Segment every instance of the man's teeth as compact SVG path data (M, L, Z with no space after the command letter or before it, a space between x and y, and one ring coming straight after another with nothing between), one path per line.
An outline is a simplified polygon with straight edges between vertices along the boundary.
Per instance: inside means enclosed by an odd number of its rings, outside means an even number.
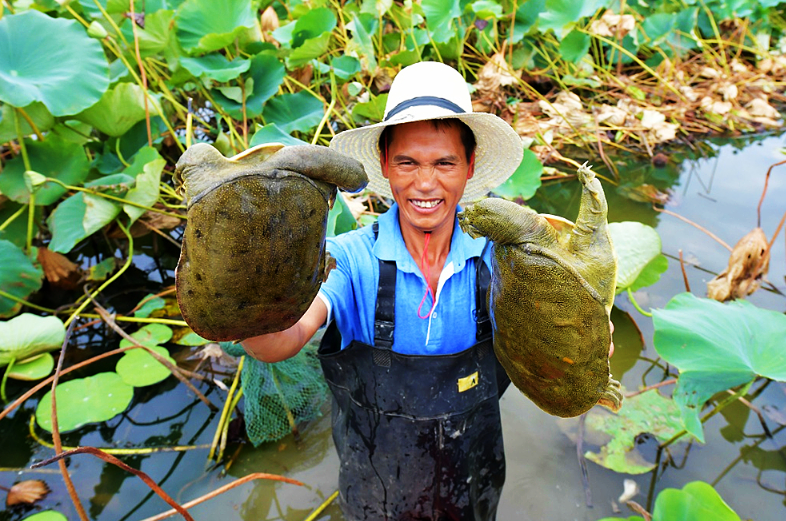
M430 200L426 201L420 200L412 200L412 203L417 206L423 208L432 208L439 204L440 200Z

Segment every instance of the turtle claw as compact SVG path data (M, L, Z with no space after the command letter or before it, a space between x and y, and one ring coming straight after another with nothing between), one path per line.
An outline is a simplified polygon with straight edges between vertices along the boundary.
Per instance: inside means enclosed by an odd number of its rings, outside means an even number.
M606 388L597 403L608 408L614 412L618 412L622 405L623 397L620 383L610 377Z

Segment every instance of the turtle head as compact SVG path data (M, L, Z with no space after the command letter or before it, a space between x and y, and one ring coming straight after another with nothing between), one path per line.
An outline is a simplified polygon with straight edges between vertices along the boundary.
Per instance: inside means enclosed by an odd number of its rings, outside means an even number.
M459 224L463 231L474 238L484 236L497 243L504 244L514 244L523 242L523 237L530 236L535 232L548 225L534 210L500 198L490 198L479 201L458 214Z
M214 147L205 143L197 143L188 148L181 156L176 165L175 171L173 175L177 191L184 191L186 200L191 200L218 178L224 170L228 160Z

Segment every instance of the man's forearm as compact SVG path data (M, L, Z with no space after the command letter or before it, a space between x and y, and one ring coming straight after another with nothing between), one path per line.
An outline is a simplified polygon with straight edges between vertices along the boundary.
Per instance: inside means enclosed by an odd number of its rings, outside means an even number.
M261 361L271 363L281 361L293 357L301 350L314 334L325 322L327 318L327 308L321 298L316 298L301 319L288 329L278 332L245 339L241 343L247 354Z

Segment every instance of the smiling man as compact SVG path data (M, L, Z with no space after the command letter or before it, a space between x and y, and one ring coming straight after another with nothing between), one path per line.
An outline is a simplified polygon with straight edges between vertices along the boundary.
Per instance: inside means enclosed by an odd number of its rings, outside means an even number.
M375 224L328 240L327 248L338 263L302 320L285 331L242 341L248 354L271 363L291 357L301 349L320 326L328 325L318 354L333 395L332 417L333 436L340 461L339 484L341 508L347 520L494 520L505 474L505 465L498 400L509 382L494 356L485 293L489 280L487 240L470 238L457 226L458 205L481 198L509 177L522 160L522 142L510 125L494 115L473 112L466 82L457 71L444 64L423 61L399 72L389 92L384 122L337 134L330 147L362 161L371 181L368 188L396 202Z

